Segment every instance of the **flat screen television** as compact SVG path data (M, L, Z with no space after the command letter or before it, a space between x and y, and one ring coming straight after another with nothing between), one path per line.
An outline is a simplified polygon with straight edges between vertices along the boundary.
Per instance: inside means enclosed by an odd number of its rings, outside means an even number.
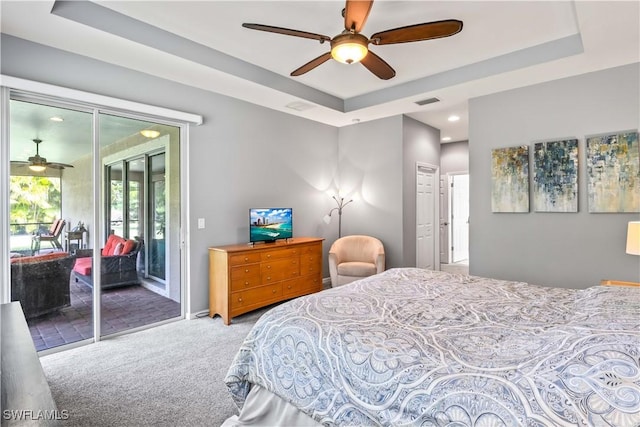
M292 208L251 208L249 213L250 219L250 242L254 243L259 242L273 242L280 239L293 238L292 215Z

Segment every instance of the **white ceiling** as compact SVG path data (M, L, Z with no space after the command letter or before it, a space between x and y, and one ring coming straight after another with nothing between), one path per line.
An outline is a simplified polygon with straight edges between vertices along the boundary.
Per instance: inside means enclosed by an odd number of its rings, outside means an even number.
M636 1L402 1L376 0L363 31L367 36L380 31L413 24L448 19L459 19L465 23L462 32L451 37L421 42L370 47L396 70L396 77L387 81L380 80L359 64L345 65L331 60L301 77L289 77L290 72L329 49L328 45L311 40L245 29L240 25L244 22L264 24L335 36L344 28L341 12L344 1L103 1L98 2L12 1L1 0L1 31L11 35L233 97L335 126L341 126L403 113L439 129L453 141L468 139L468 102L470 98L546 81L637 62L640 55L640 3ZM285 106L293 102L302 102L313 108L298 112ZM419 107L415 101L436 97L440 102ZM447 119L453 113L462 119L452 124Z

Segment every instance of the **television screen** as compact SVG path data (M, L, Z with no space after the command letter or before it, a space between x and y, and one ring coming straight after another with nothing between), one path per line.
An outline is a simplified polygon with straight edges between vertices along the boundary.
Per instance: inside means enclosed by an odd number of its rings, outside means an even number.
M250 208L250 242L271 242L280 239L293 238L292 219L292 208Z

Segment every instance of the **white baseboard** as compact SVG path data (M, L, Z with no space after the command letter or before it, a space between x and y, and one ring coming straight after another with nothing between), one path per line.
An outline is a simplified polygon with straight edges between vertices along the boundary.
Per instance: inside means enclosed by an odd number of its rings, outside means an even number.
M187 313L185 314L185 318L188 320L192 320L198 318L208 315L209 311L207 310L201 310L201 311L193 313Z

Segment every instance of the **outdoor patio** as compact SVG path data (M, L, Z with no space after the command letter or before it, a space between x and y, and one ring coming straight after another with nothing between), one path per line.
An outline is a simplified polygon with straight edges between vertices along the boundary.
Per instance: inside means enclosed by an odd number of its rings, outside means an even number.
M155 293L139 285L134 285L125 287L102 290L102 334L107 335L169 319L180 316L181 312L179 303ZM40 351L93 337L92 309L93 295L91 288L81 283L76 283L72 272L70 283L71 305L51 314L27 320L36 349Z

